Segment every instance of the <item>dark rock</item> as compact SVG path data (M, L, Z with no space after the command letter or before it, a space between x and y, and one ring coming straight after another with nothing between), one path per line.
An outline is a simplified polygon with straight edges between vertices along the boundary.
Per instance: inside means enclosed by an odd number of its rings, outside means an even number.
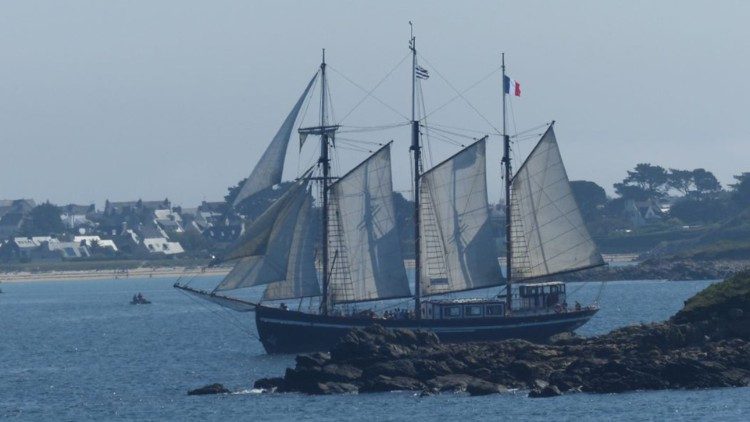
M215 384L207 385L203 387L196 389L188 391L187 395L200 395L221 394L226 394L232 392L226 388L222 384L216 383Z
M472 396L477 396L494 394L498 394L502 393L507 392L507 388L501 385L496 384L482 380L475 380L466 385L466 391Z
M263 378L256 380L254 384L254 388L269 391L283 390L285 385L284 378L278 377L271 378Z
M509 340L491 343L457 344L441 344L434 334L419 331L389 330L375 326L350 331L329 353L297 356L295 368L287 370L283 379L265 379L256 381L256 387L271 390L326 394L404 390L421 391L425 394L446 391L466 391L471 395L493 394L504 391L505 387L529 389L529 397L548 397L576 391L602 393L673 388L703 388L748 385L750 380L750 271L711 286L686 302L684 309L666 322L628 326L597 337L583 338L568 334L557 335L543 345L521 340Z
M318 383L321 381L329 381L322 377L322 370L319 368L287 368L284 379L283 391L293 391L314 394L318 389Z
M317 386L318 390L315 394L329 395L332 394L346 394L357 393L359 390L357 386L349 383L333 382L327 382L325 383L318 383Z
M328 364L323 366L321 370L322 371L321 378L322 379L333 382L350 382L355 381L361 377L363 371L355 366L347 364Z
M319 367L324 365L330 358L330 354L328 353L317 352L312 354L298 355L295 359L297 368L304 368Z
M447 391L462 392L467 390L468 384L484 382L484 381L472 376L465 374L451 374L447 375L439 376L428 381L427 385L431 388L442 392Z
M413 361L406 359L398 359L396 360L379 362L366 368L365 371L365 378L372 378L378 375L393 376L402 376L412 378L417 378L418 374Z
M425 389L425 385L416 379L401 376L391 377L382 375L378 375L362 387L359 391L366 392L377 392L400 391L416 391Z
M451 373L451 370L444 361L421 359L417 359L413 361L414 368L417 374L416 377L421 380L425 381L441 375L446 375Z
M543 388L537 388L533 389L529 392L528 396L532 398L541 398L559 396L563 394L555 385L549 385Z

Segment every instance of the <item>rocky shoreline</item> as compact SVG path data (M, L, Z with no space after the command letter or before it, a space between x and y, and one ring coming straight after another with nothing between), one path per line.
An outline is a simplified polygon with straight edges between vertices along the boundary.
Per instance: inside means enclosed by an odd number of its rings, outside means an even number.
M558 336L545 345L519 340L470 344L441 344L433 333L403 330L390 331L377 326L351 332L328 353L318 353L296 356L296 367L287 369L283 377L258 379L254 387L268 391L314 394L363 393L405 390L429 394L460 391L473 395L497 394L513 389L529 390L529 397L545 397L576 392L611 393L635 390L688 389L745 386L750 384L750 272L744 272L713 285L687 301L685 307L668 321L619 329L608 334L591 338L582 338L569 334Z
M746 269L750 268L750 262L744 261L702 261L679 259L663 259L653 258L634 265L600 267L562 276L562 280L567 282L590 281L649 280L708 280L723 279Z

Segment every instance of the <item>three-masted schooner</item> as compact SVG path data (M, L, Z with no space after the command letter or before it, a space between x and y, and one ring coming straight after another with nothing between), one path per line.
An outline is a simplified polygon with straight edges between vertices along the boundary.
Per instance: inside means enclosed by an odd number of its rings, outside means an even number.
M491 221L486 178L486 137L478 140L438 165L422 172L420 124L415 112L415 96L418 72L416 45L413 35L409 41L412 55L412 89L411 150L413 161L415 278L412 292L404 262L395 215L391 169L391 142L341 177L331 177L329 153L339 126L327 121L325 54L319 68L234 200L234 205L281 182L284 159L297 116L316 79L321 83L320 118L318 126L298 129L302 143L309 134L321 138L317 177L310 168L289 186L280 198L248 226L242 236L216 263L234 263L234 268L210 293L177 283L174 287L239 312L254 311L259 338L268 354L327 350L352 328L378 324L386 327L430 330L447 342L489 341L510 338L539 340L582 326L598 311L597 305L568 307L564 282L548 281L556 275L605 264L588 232L571 190L551 123L515 176L511 171L510 138L505 131L505 92L503 96L503 125L506 213L506 278L501 273ZM379 314L365 311L347 315L341 308L347 304L413 297L414 311ZM266 284L262 300L259 304L224 295L225 291ZM446 298L447 293L505 286L497 296L490 299ZM274 301L319 297L317 312L293 310ZM313 183L319 184L320 198L314 198Z

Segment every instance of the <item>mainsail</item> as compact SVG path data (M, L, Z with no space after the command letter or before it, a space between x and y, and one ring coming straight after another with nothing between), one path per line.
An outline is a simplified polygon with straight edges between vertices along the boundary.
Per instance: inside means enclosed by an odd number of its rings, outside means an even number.
M451 158L421 175L420 232L421 266L420 287L423 296L495 286L503 282L499 267L494 238L490 220L486 178L486 140L482 139L466 148Z
M332 248L329 253L332 271L330 287L331 300L335 303L407 297L411 295L403 260L395 217L391 171L390 142L329 187L331 200Z
M550 126L511 181L512 251L513 279L518 280L537 278L604 265L604 261L588 232L572 192L552 126Z
M250 175L245 181L231 206L235 207L247 198L258 192L280 183L281 181L285 158L290 137L296 120L300 110L317 76L317 72L310 81L302 94L286 118Z

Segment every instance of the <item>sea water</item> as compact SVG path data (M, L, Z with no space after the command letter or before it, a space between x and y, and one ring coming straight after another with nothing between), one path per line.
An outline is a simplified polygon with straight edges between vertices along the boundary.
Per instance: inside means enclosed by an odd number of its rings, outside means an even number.
M286 421L377 420L442 421L521 419L553 421L568 420L747 420L750 415L750 388L685 391L655 391L605 395L573 394L547 399L529 399L524 392L473 398L463 394L443 394L421 398L409 392L330 396L309 396L298 394L259 394L251 391L255 378L280 375L295 362L293 355L267 356L256 338L253 315L236 313L191 298L172 288L170 279L122 279L118 280L5 283L0 298L0 420L80 421L85 420L257 420ZM602 291L600 283L569 284L569 303L588 303L598 297L602 310L578 332L583 335L599 334L624 325L663 320L681 308L683 301L708 285L709 281L625 281L606 283ZM188 390L218 381L238 393L230 395L186 396ZM154 303L147 305L129 305L130 298L139 291ZM196 279L195 286L211 287L217 278Z

